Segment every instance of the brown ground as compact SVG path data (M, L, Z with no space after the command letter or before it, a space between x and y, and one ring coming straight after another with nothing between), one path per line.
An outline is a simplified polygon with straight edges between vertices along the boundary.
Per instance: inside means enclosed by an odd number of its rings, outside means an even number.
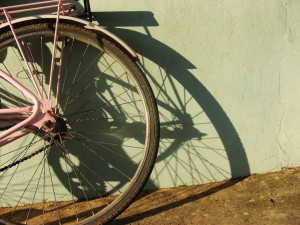
M261 175L254 175L247 178L195 186L182 186L177 188L167 189L163 189L154 192L146 193L131 205L123 214L109 224L112 225L122 225L126 224L139 225L201 225L214 224L218 225L227 224L233 225L237 224L282 225L300 225L300 167L292 169L285 169L280 172L272 173ZM57 219L57 214L51 211L55 204L50 202L45 204L37 204L31 212L33 216L31 223L36 225L41 223L39 215L45 210L45 216L44 220L47 222ZM60 217L63 223L73 220L74 215L73 204L70 202L61 202L59 206L60 210ZM28 206L20 206L16 211L16 219L25 222L28 210ZM79 202L77 206L83 212L77 215L85 217L90 210L85 202ZM0 213L1 217L6 218L10 215L11 208L2 208ZM96 200L89 203L98 207L102 204Z
M231 224L255 224L286 225L284 224L295 225L300 224L300 167L293 169L285 169L280 172L272 173L261 175L254 175L244 179L206 184L197 186L186 186L170 189L163 189L149 194L137 201L110 225L121 225L125 224L140 225L182 225Z

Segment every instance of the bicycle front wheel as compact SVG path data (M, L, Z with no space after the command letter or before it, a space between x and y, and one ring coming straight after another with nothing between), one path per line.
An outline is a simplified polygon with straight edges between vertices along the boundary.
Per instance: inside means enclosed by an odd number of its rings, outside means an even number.
M31 131L31 133L1 148L0 153L0 217L6 221L30 224L62 224L66 223L87 224L93 223L102 224L112 219L126 208L141 190L148 179L154 164L157 152L159 135L159 127L157 107L151 88L143 73L134 60L121 49L118 44L96 32L72 25L62 21L58 28L57 49L54 61L54 79L50 82L54 29L54 23L37 21L33 24L16 27L16 33L27 53L28 61L34 66L36 76L40 82L37 88L33 84L11 32L0 34L0 68L38 96L38 88L41 94L39 99L43 100L46 96L43 91L50 93L57 126L50 132L25 126L21 131ZM0 79L0 90L1 108L29 107L31 103L21 91ZM11 121L3 125L0 118L0 129L3 131L19 122Z

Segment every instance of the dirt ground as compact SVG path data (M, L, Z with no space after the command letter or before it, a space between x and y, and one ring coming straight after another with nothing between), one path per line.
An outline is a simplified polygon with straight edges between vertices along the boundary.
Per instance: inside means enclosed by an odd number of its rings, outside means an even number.
M261 175L253 175L246 178L194 186L183 186L176 188L163 189L153 192L143 192L141 197L136 201L122 214L109 225L113 225L197 225L224 225L222 224L239 225L255 224L262 225L300 225L300 166L299 168L287 169L278 172ZM39 215L45 210L46 214L44 220L54 221L57 220L57 213L52 212L55 205L52 201L45 204L35 204L32 210L32 217L31 224L41 224ZM60 209L61 221L67 222L74 217L73 203L69 202L57 203ZM82 216L88 216L86 212L90 212L88 205L95 205L95 207L103 204L96 199L86 204L86 202L79 202L77 208L83 212ZM25 221L28 213L28 205L17 207L16 214L16 221ZM9 219L11 208L2 208L0 215L5 219Z
M126 224L139 225L180 225L233 224L286 225L284 224L295 225L300 224L300 167L292 169L285 169L279 172L272 173L261 175L253 175L246 178L229 181L219 182L196 186L182 186L177 188L165 189L149 193L138 200L132 205L120 216L109 225L122 225Z

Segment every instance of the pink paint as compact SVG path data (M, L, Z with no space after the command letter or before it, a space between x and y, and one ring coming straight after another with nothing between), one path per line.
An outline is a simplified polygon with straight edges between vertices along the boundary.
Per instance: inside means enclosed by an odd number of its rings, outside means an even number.
M31 81L34 87L36 93L33 93L8 74L1 70L0 71L0 79L3 79L21 91L26 97L32 101L32 106L16 108L0 109L0 125L2 120L3 122L12 121L17 122L14 126L0 133L0 147L12 142L38 129L41 129L46 121L51 121L51 126L44 131L47 132L51 132L54 128L56 124L55 115L57 112L57 107L59 95L59 91L57 89L55 104L56 104L54 112L52 106L51 97L52 83L54 74L55 58L57 49L58 35L58 27L60 15L67 15L74 11L74 5L70 3L67 3L63 0L49 0L47 1L40 2L4 7L0 8L0 15L5 16L6 21L0 21L8 24L11 30L19 50L23 59ZM56 14L56 23L54 37L50 73L48 94L44 89L32 60L30 60L30 54L26 46L18 37L13 26L13 19L12 15L20 13L42 10L52 8L56 9L55 16ZM58 84L57 88L59 89L63 50L60 57L60 63L58 71ZM8 114L14 114L12 115L6 115Z

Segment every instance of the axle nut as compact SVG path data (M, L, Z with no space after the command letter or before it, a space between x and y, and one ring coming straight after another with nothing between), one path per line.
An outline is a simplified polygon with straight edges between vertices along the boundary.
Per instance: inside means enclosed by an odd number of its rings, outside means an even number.
M45 130L50 129L52 124L52 121L50 120L46 120L48 121L44 121L42 125L42 128Z

